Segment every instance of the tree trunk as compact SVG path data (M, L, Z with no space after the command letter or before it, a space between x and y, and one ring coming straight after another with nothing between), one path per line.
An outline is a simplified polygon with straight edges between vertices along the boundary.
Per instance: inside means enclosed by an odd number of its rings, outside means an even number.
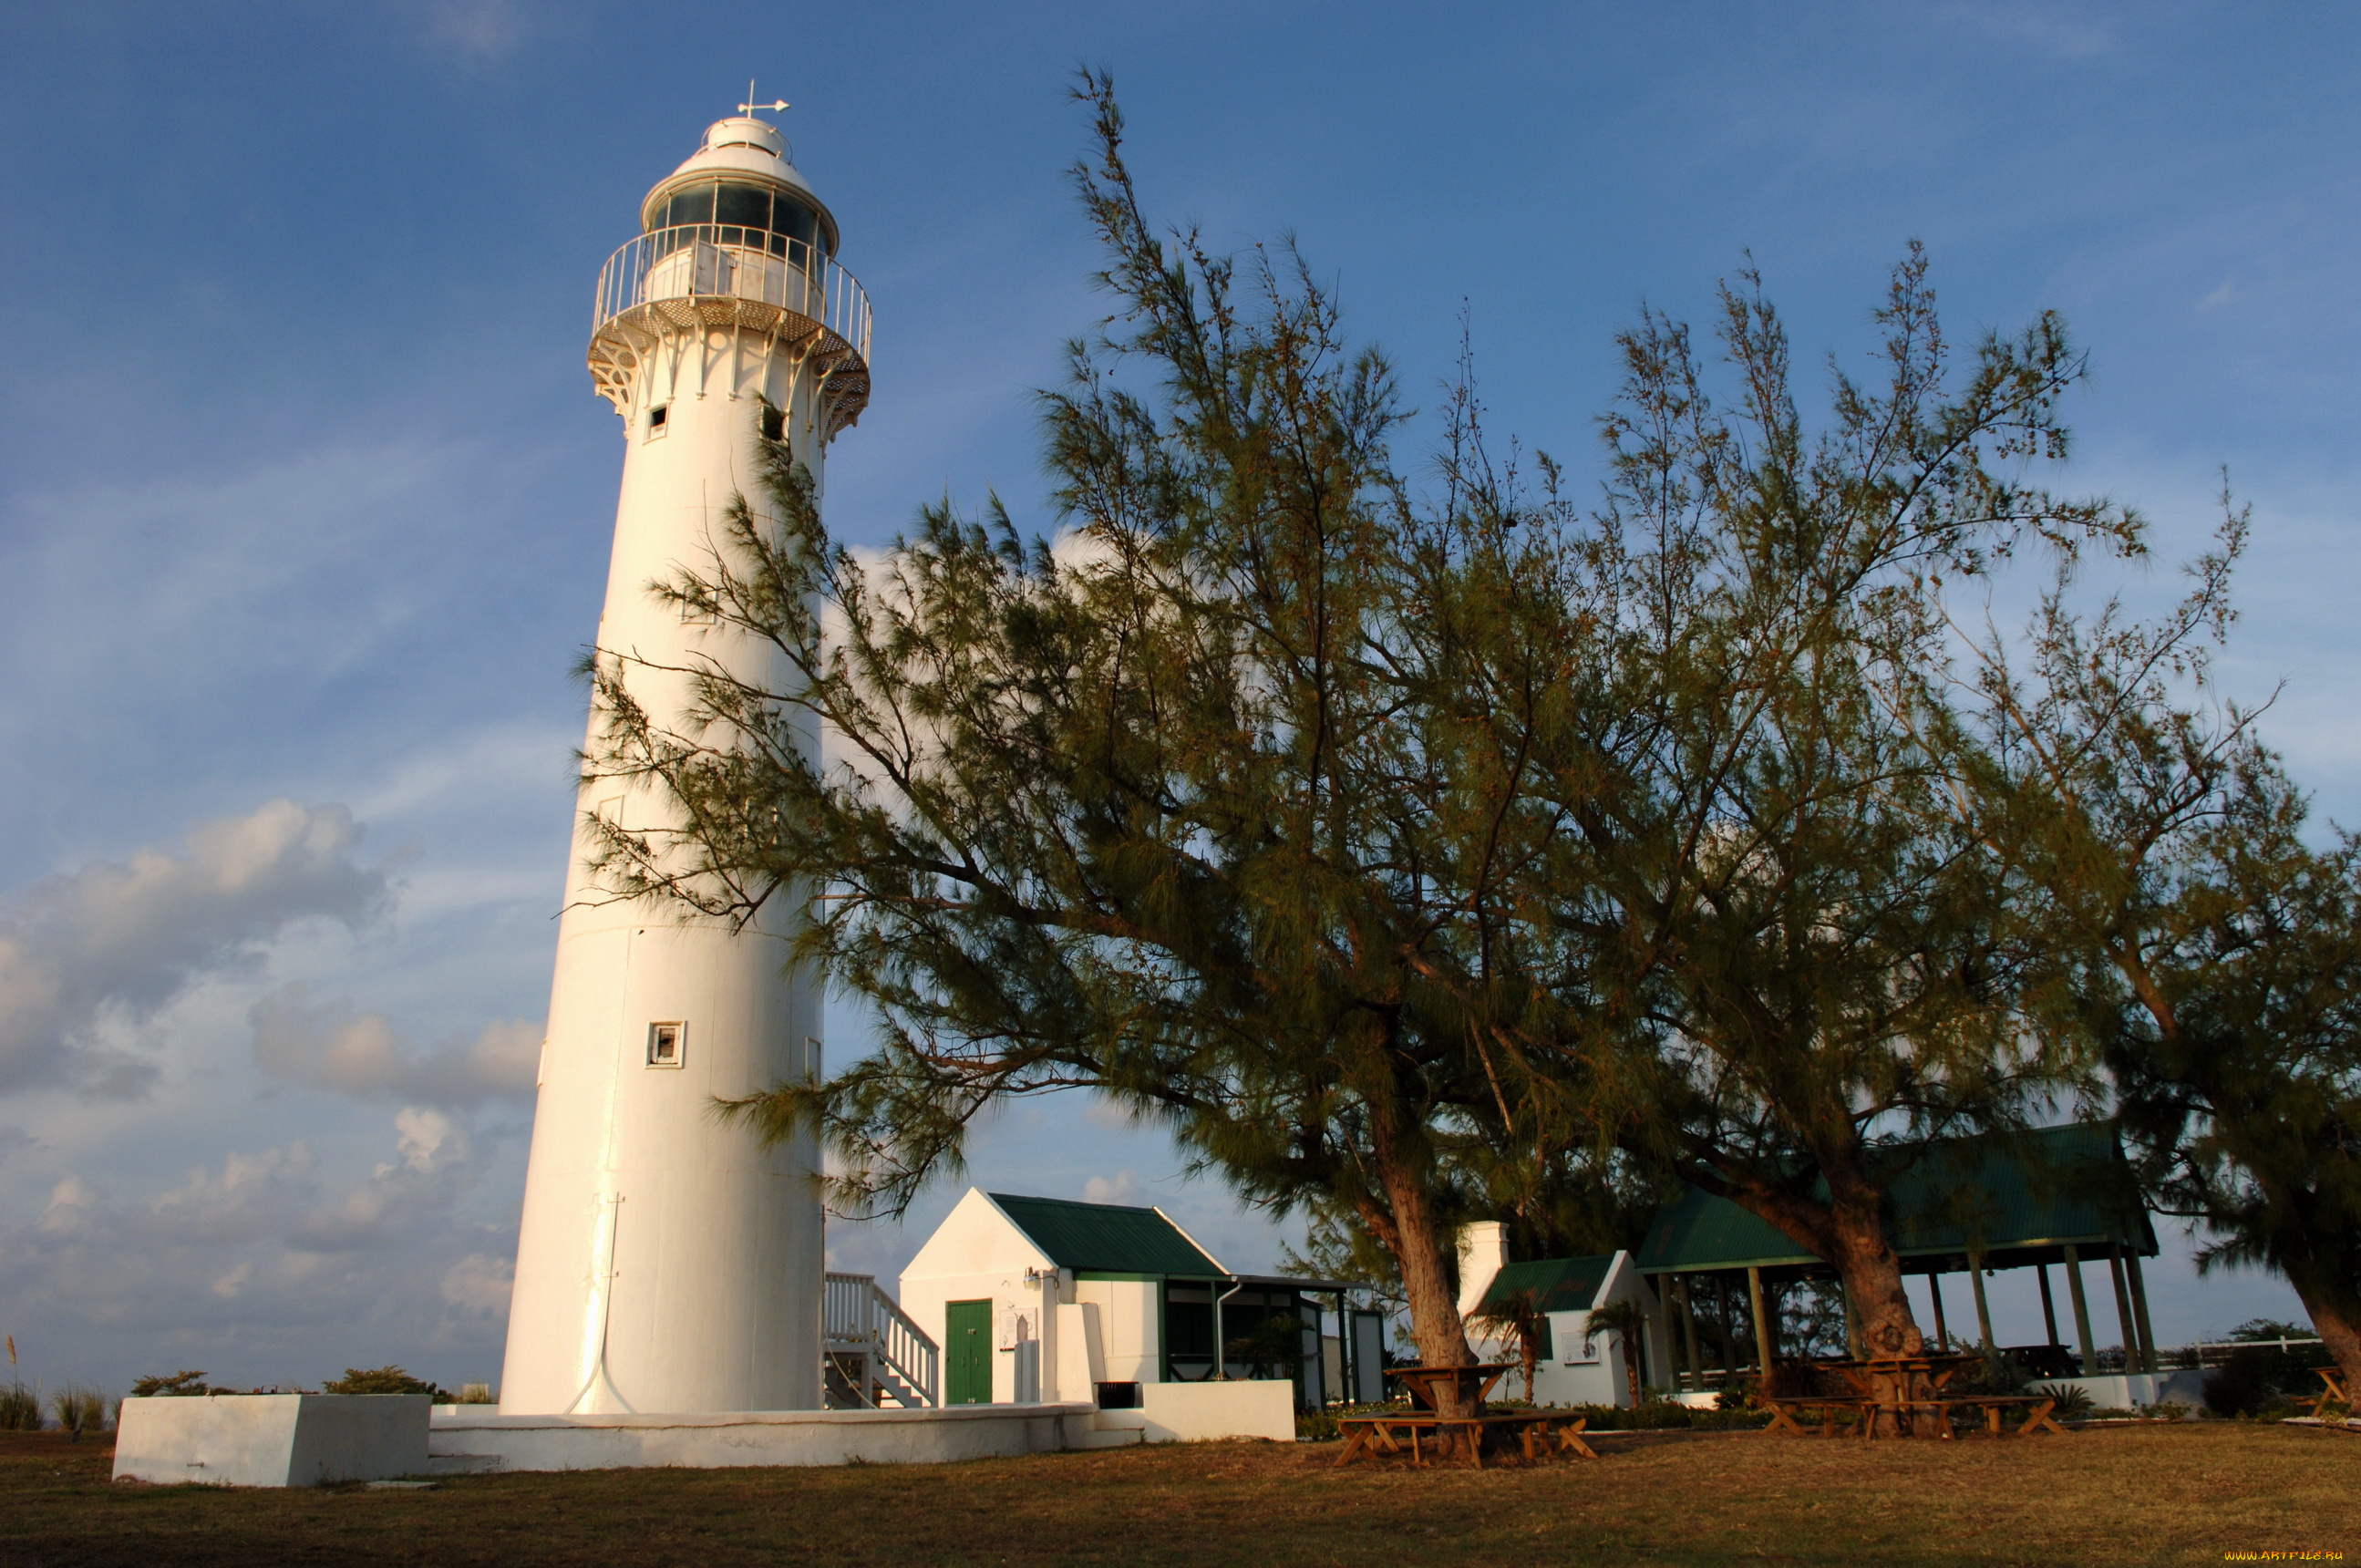
M1829 1218L1830 1262L1837 1269L1859 1326L1865 1359L1873 1365L1869 1378L1883 1408L1872 1416L1880 1435L1898 1435L1905 1428L1936 1437L1944 1433L1917 1425L1921 1413L1909 1409L1910 1403L1932 1393L1927 1375L1896 1369L1882 1373L1873 1369L1874 1363L1922 1356L1927 1348L1909 1305L1899 1261L1884 1232L1878 1191L1857 1171L1836 1162L1823 1161L1832 1196Z
M2290 1276L2290 1281L2325 1345L2343 1372L2345 1388L2357 1401L2361 1401L2361 1303L2355 1303L2350 1290L2322 1289L2313 1282Z
M1383 1215L1365 1213L1373 1233L1391 1250L1399 1266L1411 1314L1412 1333L1422 1365L1462 1366L1477 1365L1457 1305L1452 1274L1429 1195L1410 1165L1382 1135L1376 1139L1373 1164L1388 1206ZM1471 1402L1448 1390L1439 1390L1440 1413L1455 1417L1474 1414Z
M1927 1347L1907 1299L1900 1263L1885 1234L1876 1190L1849 1173L1827 1171L1833 1197L1830 1212L1831 1264L1837 1268L1858 1322L1868 1360L1921 1355Z

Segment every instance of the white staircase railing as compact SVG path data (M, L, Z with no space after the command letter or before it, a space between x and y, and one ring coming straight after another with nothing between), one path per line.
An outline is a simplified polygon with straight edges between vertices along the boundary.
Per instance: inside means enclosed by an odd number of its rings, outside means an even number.
M825 1277L824 1298L825 1374L829 1403L874 1407L885 1397L905 1409L931 1408L940 1405L939 1348L870 1277L830 1273Z

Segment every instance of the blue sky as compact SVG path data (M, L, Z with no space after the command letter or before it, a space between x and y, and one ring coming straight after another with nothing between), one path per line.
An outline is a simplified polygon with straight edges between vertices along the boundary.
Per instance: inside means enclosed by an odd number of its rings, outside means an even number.
M196 6L0 4L0 1324L49 1382L198 1365L228 1379L302 1381L395 1359L451 1384L496 1373L529 1113L517 1065L544 1016L584 696L566 672L597 620L620 458L618 426L582 366L592 281L650 186L760 79L876 308L874 400L830 455L830 521L851 540L883 543L929 498L1002 496L1045 526L1029 393L1102 312L1063 174L1087 128L1064 93L1077 61L1115 71L1149 203L1232 248L1290 231L1428 405L1466 312L1494 422L1586 470L1614 372L1609 339L1645 300L1695 319L1750 249L1795 330L1801 363L1867 351L1866 311L1906 240L1924 238L1955 334L2061 308L2093 355L2070 482L2137 501L2155 521L2160 565L2129 582L2152 596L2202 535L2221 466L2257 510L2232 684L2279 699L2267 726L2330 813L2361 823L2355 458L2360 26L2344 12L2192 5L633 5L480 0ZM1009 1190L1164 1202L1236 1265L1269 1264L1277 1234L1208 1183L1182 1183L1161 1137L1056 1103L1013 1112L977 1140L975 1179ZM2154 1271L2159 1334L2180 1340L2294 1303L2253 1276L2193 1283L2171 1257ZM838 1264L891 1275L959 1190L950 1186L905 1227L836 1228ZM2037 1338L2029 1285L2001 1282L2004 1338ZM862 1025L838 1011L838 1059Z

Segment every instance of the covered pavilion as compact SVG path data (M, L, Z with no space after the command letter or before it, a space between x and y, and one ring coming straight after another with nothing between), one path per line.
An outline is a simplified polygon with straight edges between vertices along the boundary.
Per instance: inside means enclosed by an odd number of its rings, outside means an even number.
M2156 1372L2157 1359L2140 1260L2160 1250L2113 1121L1892 1146L1878 1152L1885 1188L1888 1234L1905 1274L1926 1275L1934 1307L1934 1338L1949 1337L1941 1283L1948 1273L1969 1276L1981 1346L1995 1350L1984 1277L2000 1269L2037 1268L2052 1361L2064 1357L2049 1269L2063 1265L2082 1375L2099 1372L2082 1265L2104 1259L2111 1277L2128 1372ZM1773 1226L1731 1201L1692 1188L1658 1212L1637 1261L1666 1312L1665 1338L1686 1367L1675 1383L1695 1390L1708 1386L1697 1332L1701 1295L1708 1292L1720 1328L1720 1374L1726 1379L1739 1373L1732 1296L1744 1291L1756 1359L1767 1376L1777 1346L1770 1291L1786 1282L1836 1280L1835 1270ZM1860 1354L1858 1321L1847 1302L1848 1338ZM2068 1371L2060 1365L2036 1368L2047 1376Z

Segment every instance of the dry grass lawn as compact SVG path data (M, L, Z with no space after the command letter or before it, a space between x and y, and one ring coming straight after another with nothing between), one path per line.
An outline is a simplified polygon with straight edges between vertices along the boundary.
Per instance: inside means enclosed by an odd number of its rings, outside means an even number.
M2361 1436L2213 1423L2087 1431L2068 1438L1863 1445L1731 1432L1602 1441L1601 1462L1484 1471L1332 1468L1335 1446L1230 1443L1096 1452L928 1467L597 1473L446 1478L429 1490L239 1491L109 1484L110 1448L49 1434L0 1434L0 1566L68 1568L81 1565L375 1563L493 1564L1168 1564L1176 1567L1479 1563L2219 1563L2230 1551L2361 1553Z

